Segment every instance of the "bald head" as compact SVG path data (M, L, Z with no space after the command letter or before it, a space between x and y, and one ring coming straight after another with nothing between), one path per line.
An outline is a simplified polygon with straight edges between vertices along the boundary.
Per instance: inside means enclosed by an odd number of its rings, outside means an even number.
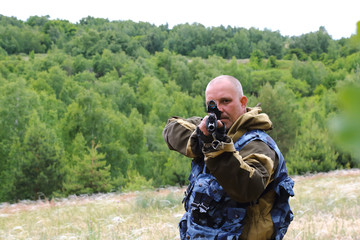
M223 81L227 81L231 84L232 84L235 90L240 98L243 96L243 90L241 84L239 80L232 76L226 75L221 75L211 80L208 84L205 93L209 88L209 87L215 83L221 82Z
M228 130L232 125L240 116L246 112L247 97L243 95L242 87L239 81L235 78L231 76L226 75L222 75L211 80L208 85L205 92L206 105L210 100L214 100L217 104L217 106L221 113L221 120L225 125Z

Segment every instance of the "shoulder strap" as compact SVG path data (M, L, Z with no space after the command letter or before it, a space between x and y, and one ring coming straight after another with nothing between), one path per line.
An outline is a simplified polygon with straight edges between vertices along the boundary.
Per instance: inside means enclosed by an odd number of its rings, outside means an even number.
M243 134L234 144L235 149L238 151L240 151L245 145L254 140L259 140L260 138L261 133L265 133L261 130L250 130Z

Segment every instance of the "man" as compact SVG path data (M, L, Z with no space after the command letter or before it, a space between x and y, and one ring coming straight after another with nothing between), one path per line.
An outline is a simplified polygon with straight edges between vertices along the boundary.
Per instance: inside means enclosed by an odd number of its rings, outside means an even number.
M208 115L203 118L195 117L185 119L178 117L170 118L163 131L163 136L170 149L177 151L185 156L193 158L189 185L185 193L184 203L186 212L180 221L179 226L181 239L282 239L286 232L293 217L288 201L289 196L293 196L293 181L289 178L283 157L275 143L264 131L271 129L272 123L266 114L261 113L261 107L247 108L247 98L243 94L242 87L239 81L232 76L222 75L210 81L205 92L207 105L211 100L216 102L218 110L222 113L217 121L217 127L215 132L210 134L207 128Z

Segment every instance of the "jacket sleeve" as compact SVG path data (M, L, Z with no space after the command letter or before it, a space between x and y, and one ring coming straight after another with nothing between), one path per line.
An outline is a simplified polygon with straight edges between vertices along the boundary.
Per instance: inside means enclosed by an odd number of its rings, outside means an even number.
M163 137L168 146L170 150L176 151L190 158L194 158L198 157L202 155L201 147L195 132L197 126L201 121L201 117L194 117L186 119L178 117L171 117L168 121L163 131Z
M229 138L228 143L223 143L222 148L216 151L204 148L205 159L207 166L211 173L217 179L220 184L233 200L240 202L250 202L258 200L258 199L267 186L272 180L272 176L278 164L278 160L275 152L266 144L260 140L253 141L247 144L244 148L239 151L235 150L232 140Z

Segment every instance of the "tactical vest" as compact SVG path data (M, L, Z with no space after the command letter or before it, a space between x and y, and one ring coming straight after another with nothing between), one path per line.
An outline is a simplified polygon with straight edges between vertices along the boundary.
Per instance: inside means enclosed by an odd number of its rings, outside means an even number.
M180 236L182 240L186 239L218 239L216 240L224 239L229 240L238 239L242 232L247 209L250 203L240 203L231 199L223 189L214 176L206 172L206 165L204 161L198 162L192 161L192 168L189 179L189 185L185 193L185 196L183 201L186 212L179 223ZM279 240L283 238L293 217L289 202L289 196L294 196L293 188L294 183L288 175L284 159L279 149L273 139L262 130L252 130L245 133L234 145L236 150L238 151L251 141L256 140L261 140L277 153L279 164L275 173L274 180L263 192L266 192L272 189L276 192L276 199L273 207L271 211L271 216L273 221L275 233L275 239Z

